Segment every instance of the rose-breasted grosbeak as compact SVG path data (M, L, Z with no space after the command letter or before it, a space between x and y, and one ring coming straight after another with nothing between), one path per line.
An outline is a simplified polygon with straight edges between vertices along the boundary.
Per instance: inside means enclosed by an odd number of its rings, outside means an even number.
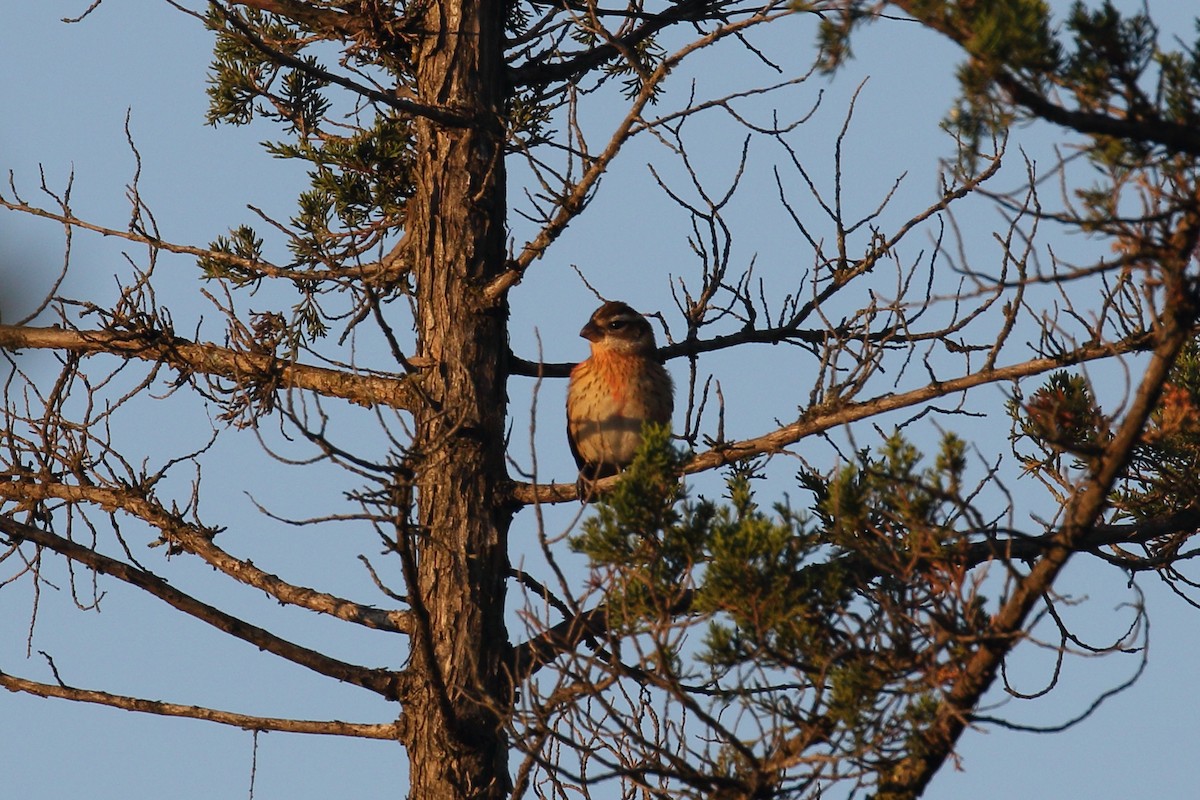
M642 427L646 421L669 425L673 409L673 382L658 358L653 332L646 318L623 302L609 301L595 311L579 334L590 341L591 356L572 369L567 398L567 428L569 443L584 482L616 474L630 463L641 440Z

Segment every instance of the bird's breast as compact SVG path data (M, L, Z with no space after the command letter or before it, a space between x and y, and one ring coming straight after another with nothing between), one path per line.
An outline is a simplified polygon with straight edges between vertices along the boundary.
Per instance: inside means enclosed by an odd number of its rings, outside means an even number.
M673 405L671 380L662 365L650 358L600 351L572 370L567 402L568 431L578 458L587 463L622 467L630 462L641 440L641 429L646 422L669 424Z

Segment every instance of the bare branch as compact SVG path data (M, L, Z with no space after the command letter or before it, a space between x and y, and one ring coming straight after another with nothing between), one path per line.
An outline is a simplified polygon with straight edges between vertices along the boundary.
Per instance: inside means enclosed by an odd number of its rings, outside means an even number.
M1005 382L1040 374L1069 365L1147 350L1153 345L1153 338L1144 334L1110 344L1086 345L1057 357L1032 359L1017 364L985 370L925 386L908 392L886 395L869 400L839 405L829 409L811 408L796 422L755 438L729 443L694 457L684 468L685 474L700 472L738 461L778 452L808 436L880 414L910 407L986 384ZM566 502L579 499L575 484L534 485L514 482L511 487L513 501L521 504ZM596 489L611 487L619 478L615 476L596 481Z
M145 591L181 611L222 631L299 665L336 679L371 690L389 699L398 699L398 673L379 668L371 669L346 663L288 641L200 601L174 588L158 575L105 556L89 548L54 534L6 517L0 517L0 529L11 543L27 542L49 549L99 573L109 575Z
M225 711L204 707L163 702L62 685L47 684L17 677L0 671L0 686L14 693L23 693L46 698L57 698L108 706L130 711L168 716L198 719L255 731L274 731L294 733L343 736L360 738L392 740L398 738L401 723L372 724L368 723L351 723L334 720L322 721L257 716Z
M410 409L419 399L408 376L389 377L355 374L350 372L288 362L271 354L239 351L211 344L201 344L160 331L135 332L91 331L0 325L0 348L12 351L24 349L53 349L85 354L109 354L166 364L186 375L201 374L233 379L244 385L259 382L277 385L281 388L307 390L330 397L338 397L362 406L382 405L393 408Z
M157 528L169 545L198 556L215 568L238 581L261 590L283 603L296 606L379 630L405 633L410 632L411 624L407 612L382 610L340 598L333 595L289 583L247 561L235 558L212 542L214 532L187 523L131 488L115 489L92 485L71 485L44 481L15 479L0 482L0 498L19 503L55 499L73 503L89 503L108 510L119 508Z

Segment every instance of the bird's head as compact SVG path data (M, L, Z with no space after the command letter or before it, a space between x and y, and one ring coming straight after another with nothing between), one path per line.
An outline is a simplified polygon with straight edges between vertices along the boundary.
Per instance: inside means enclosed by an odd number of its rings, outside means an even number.
M591 341L593 351L602 350L630 355L652 355L657 349L652 329L647 319L624 302L610 301L605 303L593 313L589 321L580 332L580 336Z

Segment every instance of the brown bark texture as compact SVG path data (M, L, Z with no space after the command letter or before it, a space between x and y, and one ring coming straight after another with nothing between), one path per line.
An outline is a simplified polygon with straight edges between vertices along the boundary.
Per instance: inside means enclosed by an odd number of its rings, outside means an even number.
M452 0L428 5L420 28L440 33L420 38L414 54L419 102L456 109L478 122L464 127L445 126L427 119L418 121L416 183L407 236L417 286L419 355L432 362L416 418L415 466L419 525L400 534L410 542L415 572L411 598L418 621L406 683L404 741L410 760L410 798L499 798L508 795L507 746L496 703L511 694L502 666L508 647L503 616L507 567L506 536L511 513L499 503L504 464L506 313L504 301L487 300L480 290L504 266L504 174L502 151L500 51L503 33L502 4Z

